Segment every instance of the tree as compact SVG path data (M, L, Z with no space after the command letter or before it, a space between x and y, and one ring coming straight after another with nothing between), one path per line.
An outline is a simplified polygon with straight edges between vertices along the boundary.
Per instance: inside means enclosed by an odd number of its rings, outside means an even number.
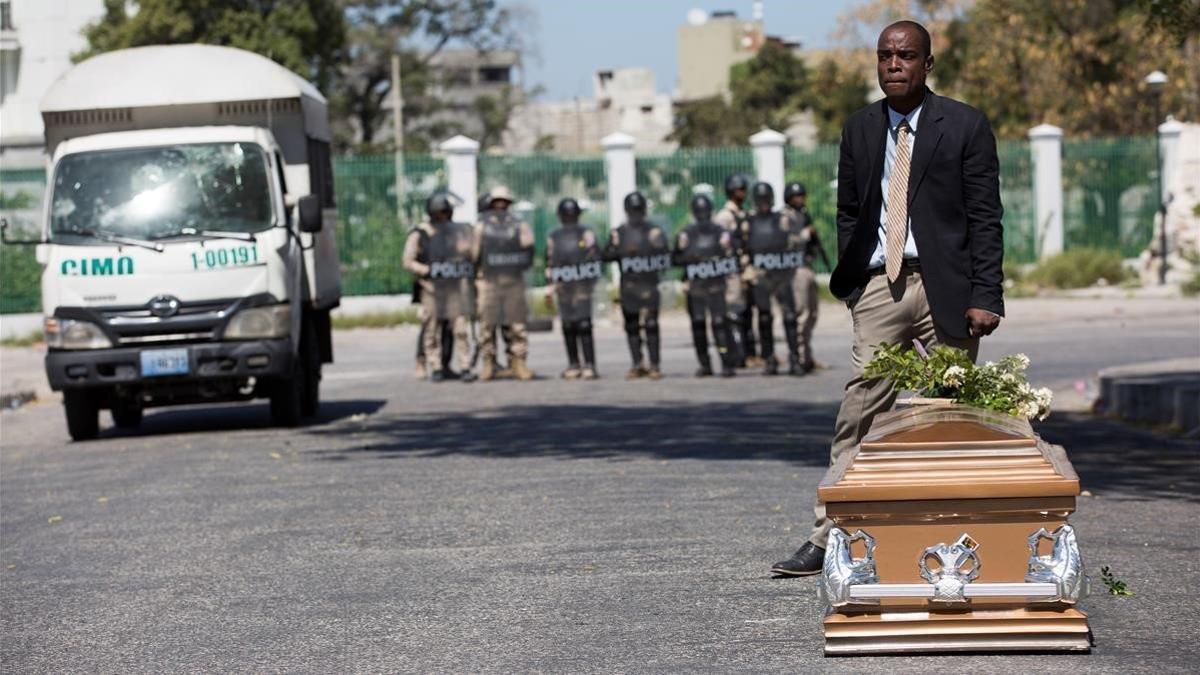
M818 128L818 138L822 143L838 140L845 117L865 104L869 88L862 76L863 69L840 64L831 58L824 59L816 69L811 69L790 48L775 42L767 42L753 58L730 67L730 101L720 96L677 104L675 127L670 137L685 147L738 145L746 143L746 138L762 128L784 129L790 126L798 113L811 109Z
M499 49L524 50L523 23L528 16L519 8L499 7L494 0L342 0L350 26L348 32L347 60L340 72L333 100L338 123L335 130L343 148L354 143L379 146L377 135L388 119L385 103L391 94L391 56L398 53L401 59L402 91L406 147L421 148L458 130L434 114L446 105L433 95L440 74L433 69L433 61L443 49L453 46L470 47L482 53ZM503 102L494 102L488 113L503 107ZM487 108L489 103L474 106Z
M823 143L834 143L839 141L843 124L848 116L865 105L871 90L862 68L856 66L853 60L839 61L832 58L824 58L814 69L810 77L810 84L804 98L806 106L812 111L819 141Z
M1195 116L1200 60L1188 57L1187 42L1197 40L1194 34L1182 42L1164 25L1154 21L1137 0L983 0L949 26L949 47L937 67L939 79L964 100L986 111L1000 136L1023 137L1029 128L1044 121L1063 127L1068 136L1145 135L1155 126L1153 102L1142 82L1146 74L1155 69L1165 71L1171 81L1162 98L1162 112Z
M768 41L752 59L730 67L730 102L720 96L683 103L676 107L675 127L668 139L678 141L683 147L740 145L745 143L747 137L762 128L786 128L792 117L804 107L808 73L803 61L784 45Z
M718 147L744 143L747 136L743 120L720 95L676 104L674 111L674 127L667 140L676 141L683 147Z
M201 43L237 47L261 54L313 81L323 90L328 87L340 61L345 35L342 13L335 0L139 0L129 3L124 0L105 0L105 11L102 18L86 27L84 33L89 45L74 58L80 60L107 51L145 45ZM131 13L126 9L130 4L136 9Z

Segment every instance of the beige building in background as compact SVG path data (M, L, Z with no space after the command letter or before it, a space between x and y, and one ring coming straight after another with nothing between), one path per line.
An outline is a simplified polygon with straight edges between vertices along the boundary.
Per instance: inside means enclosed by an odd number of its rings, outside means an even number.
M601 138L618 131L634 137L636 146L640 151L657 152L674 150L675 145L665 140L673 128L672 102L668 94L657 93L654 72L647 68L622 68L596 71L593 76L593 98L554 102L533 102L520 106L514 111L504 138L503 149L510 153L526 153L538 150L571 153L590 153L599 151Z
M676 102L684 102L716 96L729 96L729 68L753 57L765 41L762 18L742 20L733 11L718 11L706 16L702 11L694 10L688 17L688 22L678 29L678 55L679 81L675 98Z

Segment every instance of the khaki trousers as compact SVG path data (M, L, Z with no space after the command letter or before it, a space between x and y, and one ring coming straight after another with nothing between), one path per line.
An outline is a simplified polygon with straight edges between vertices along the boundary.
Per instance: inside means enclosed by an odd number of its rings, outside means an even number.
M874 353L874 346L882 342L911 344L913 339L918 339L927 347L940 344L965 349L973 361L978 356L979 338L959 339L944 335L934 324L920 272L905 269L894 284L889 284L886 275L871 276L864 292L851 310L854 334L851 357L852 376L845 388L845 394L837 418L831 450L831 466L856 447L868 430L876 415L891 409L898 393L888 381L864 378L863 369ZM824 549L832 523L825 517L824 505L818 502L814 508L815 520L810 542Z
M813 330L817 321L819 313L819 291L815 274L811 267L803 267L796 270L793 283L795 297L797 317L798 350L801 363L813 363L812 338Z

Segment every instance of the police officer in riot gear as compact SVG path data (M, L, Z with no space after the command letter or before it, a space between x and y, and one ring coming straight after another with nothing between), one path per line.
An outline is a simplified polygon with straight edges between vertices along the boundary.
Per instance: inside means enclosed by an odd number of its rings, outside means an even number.
M691 210L695 220L677 235L674 252L674 262L683 268L687 292L687 307L691 325L693 341L699 363L696 377L712 376L713 372L707 336L709 322L721 364L721 375L727 377L735 375L735 356L729 345L731 339L725 297L729 283L739 275L739 267L732 233L714 222L712 201L705 195L698 195L692 198Z
M471 382L469 346L467 326L468 302L468 285L475 274L472 262L473 234L469 225L452 222L453 207L447 195L437 192L426 201L426 210L429 218L410 233L406 241L403 256L403 266L417 277L417 286L420 290L422 329L420 335L430 379L435 382L455 376ZM448 367L456 345L461 374L454 374Z
M794 280L797 313L798 339L802 371L811 372L815 365L812 348L812 333L818 318L819 308L819 294L814 268L815 258L819 256L826 268L832 270L830 262L813 224L813 220L806 206L807 194L805 186L799 182L791 182L786 186L784 194L785 207L784 211L793 221L793 226L799 229L799 239L805 253L803 267L797 269Z
M780 306L789 353L789 375L803 375L798 349L797 322L793 281L795 270L803 265L803 251L798 241L798 230L792 227L792 221L784 214L774 211L774 189L766 182L758 182L752 188L751 195L754 211L744 223L741 240L743 251L749 260L755 304L758 310L759 337L765 362L764 375L778 375L779 364L774 354L773 323L773 305Z
M527 366L528 338L526 326L528 311L524 273L533 264L534 238L532 228L509 210L513 199L507 187L499 186L491 189L489 208L475 224L475 259L477 266L477 309L480 321L480 335L481 379L490 380L497 376L497 329L502 334L507 346L510 370L520 380L532 380L535 374Z
M645 377L656 380L662 377L660 367L660 336L658 319L660 300L658 285L661 273L671 267L671 256L667 237L662 228L647 222L647 201L640 192L632 192L623 199L627 221L612 232L604 250L604 260L620 262L620 302L625 324L625 330L633 364L626 379ZM642 336L644 332L648 363L642 357Z
M731 278L726 296L726 301L732 339L731 344L738 367L762 365L757 355L753 321L753 306L754 298L746 281L740 278L735 279ZM724 185L727 201L714 218L714 221L735 235L735 246L740 247L736 240L740 235L745 221L748 215L743 206L749 189L749 182L744 174L738 173L727 177Z
M581 208L574 198L565 198L558 204L557 213L562 226L551 233L546 242L545 266L548 283L547 298L558 307L569 366L562 374L563 379L593 379L597 377L592 324L592 301L595 284L603 275L601 255L595 234L591 229L580 224ZM580 350L583 354L582 364L579 356Z

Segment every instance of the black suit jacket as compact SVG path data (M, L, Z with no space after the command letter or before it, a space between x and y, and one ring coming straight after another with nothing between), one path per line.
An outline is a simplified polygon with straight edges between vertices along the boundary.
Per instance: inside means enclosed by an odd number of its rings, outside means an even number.
M924 107L918 120L910 167L908 212L922 268L922 275L934 322L945 334L960 338L969 337L966 309L977 308L1004 315L1002 284L1003 242L996 142L988 121L980 111L958 101L937 95L927 89ZM883 199L880 186L885 159L888 124L886 100L878 101L852 114L844 125L840 148L837 215L839 260L829 285L834 296L844 299L855 297L867 283L867 267L878 242L879 217Z

